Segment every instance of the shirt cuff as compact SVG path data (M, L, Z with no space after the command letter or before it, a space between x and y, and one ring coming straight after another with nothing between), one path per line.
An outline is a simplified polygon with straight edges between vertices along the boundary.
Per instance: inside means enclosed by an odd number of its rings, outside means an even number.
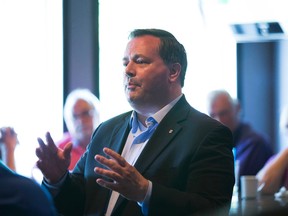
M137 202L140 207L141 205L142 212L144 215L148 215L148 207L150 199L152 192L152 182L148 180L148 189L144 199L143 202Z

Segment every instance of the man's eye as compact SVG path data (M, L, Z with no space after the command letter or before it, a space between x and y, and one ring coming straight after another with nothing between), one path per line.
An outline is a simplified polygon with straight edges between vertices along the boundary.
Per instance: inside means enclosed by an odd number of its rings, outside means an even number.
M145 59L140 59L140 58L135 61L139 64L147 63L143 60Z

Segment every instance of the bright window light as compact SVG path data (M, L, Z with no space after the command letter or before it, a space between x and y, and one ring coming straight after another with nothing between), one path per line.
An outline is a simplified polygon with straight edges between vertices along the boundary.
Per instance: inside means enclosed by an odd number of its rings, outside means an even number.
M186 48L188 59L188 65L185 85L183 90L189 102L196 108L201 111L206 112L206 100L208 92L213 89L220 88L228 89L232 95L236 95L236 43L229 28L220 23L213 29L206 22L200 9L199 1L184 0L180 1L159 0L159 1L148 0L143 3L143 1L129 0L118 1L108 0L101 0L99 6L100 15L99 20L100 26L99 30L100 36L100 94L101 102L105 110L102 117L107 118L131 109L126 101L122 84L123 69L122 61L124 50L127 40L128 33L135 28L160 28L170 31Z
M287 23L286 0L183 0L179 1L171 0L146 0L145 2L137 0L124 0L120 1L108 0L99 0L99 9L100 13L99 17L100 59L100 94L101 102L106 111L102 113L104 118L109 118L120 113L131 109L124 96L124 92L121 80L123 75L122 59L124 50L127 40L128 33L135 28L161 28L169 31L174 34L185 47L187 52L188 60L187 74L183 91L191 105L202 112L207 112L206 101L208 93L212 90L221 88L228 90L233 97L237 97L236 53L236 40L231 29L230 24L235 23L240 23L264 21L278 21L282 23Z
M0 45L0 54L1 60L0 69L1 83L0 87L1 95L0 118L0 126L12 126L18 134L19 144L16 149L16 166L17 172L26 176L30 177L31 170L37 159L35 155L35 149L38 145L37 141L37 137L44 137L46 131L50 131L55 138L60 138L63 132L63 128L62 105L63 101L62 50L62 1L54 0L5 0L0 2L0 24L1 28Z

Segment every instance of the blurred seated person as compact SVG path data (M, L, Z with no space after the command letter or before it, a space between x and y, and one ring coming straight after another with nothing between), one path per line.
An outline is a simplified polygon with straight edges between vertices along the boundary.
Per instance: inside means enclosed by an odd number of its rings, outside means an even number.
M15 154L14 156L16 146L18 142L17 134L12 127L3 127L1 128L0 129L0 158L4 164L10 168L10 169L15 171L16 170L15 159Z
M259 188L263 194L273 194L279 191L280 188L284 186L287 191L288 187L288 147L286 147L278 153L272 156L271 158L262 169L258 172L257 176L259 184ZM280 119L280 128L282 133L288 138L288 106L282 110L282 111Z
M84 152L85 152L86 148L90 141L92 134L99 124L100 122L100 104L98 99L90 90L86 89L74 89L67 97L64 106L64 120L67 126L68 132L66 132L61 140L56 143L62 150L70 142L72 142L73 146L71 154L71 162L68 170L72 170Z
M37 183L30 179L26 177L17 174L8 167L0 159L0 216L14 216L18 215L25 216L30 216L34 215L43 216L56 216L56 211L51 197L49 193L40 187Z
M241 108L240 104L238 100L232 98L229 93L225 90L215 90L210 92L208 96L208 112L211 117L219 121L223 124L227 126L233 132L234 145L236 152L236 159L239 165L238 184L240 176L247 175L256 175L258 171L262 168L267 161L273 154L272 148L266 137L259 133L254 130L249 124L242 121L240 117Z

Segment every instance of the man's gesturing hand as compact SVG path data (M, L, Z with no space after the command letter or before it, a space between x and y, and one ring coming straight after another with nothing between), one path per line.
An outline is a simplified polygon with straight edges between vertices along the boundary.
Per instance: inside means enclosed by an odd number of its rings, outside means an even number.
M112 181L105 180L102 178L98 178L96 181L99 185L118 192L123 196L130 200L133 200L138 202L142 202L146 195L148 188L149 183L147 179L146 179L137 171L135 167L131 166L124 158L114 151L108 148L104 148L103 151L109 157L107 158L97 154L94 159L108 169L101 168L99 167L95 167L94 171L98 174L111 180Z
M71 160L71 155L70 155L72 148L72 143L67 144L63 150L57 147L54 142L49 132L47 132L46 135L46 140L47 144L43 143L45 142L40 138L38 138L39 147L36 150L36 154L39 159L37 162L37 166L42 172L46 180L50 183L57 183L64 175L67 171Z

